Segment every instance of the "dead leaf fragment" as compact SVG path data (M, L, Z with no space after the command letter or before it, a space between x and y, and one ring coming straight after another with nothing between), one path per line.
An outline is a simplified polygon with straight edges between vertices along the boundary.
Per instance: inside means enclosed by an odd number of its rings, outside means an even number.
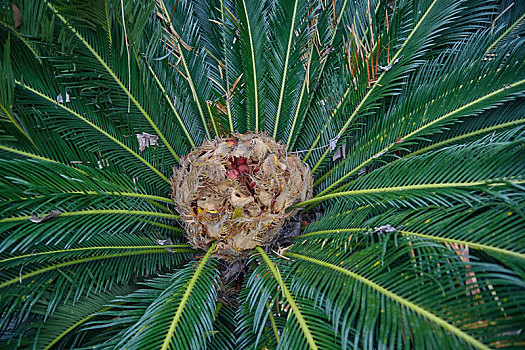
M65 102L62 95L60 92L56 99L58 103L66 103L70 102L70 96L67 92L66 90L65 95Z
M40 223L48 220L55 217L56 217L63 213L62 212L58 210L51 210L50 213L42 217L38 216L34 214L30 216L29 220L34 223Z
M14 20L14 24L15 28L16 28L20 27L21 23L21 13L18 7L15 3L11 3L12 7L13 14Z
M166 245L173 245L173 241L169 238L165 240L161 240L159 239L156 241L157 245L163 246ZM172 252L174 251L170 248L166 248L167 251Z
M136 134L137 139L139 143L139 150L140 152L144 151L147 147L154 146L158 144L158 138L160 138L156 135L154 135L143 132L142 134Z

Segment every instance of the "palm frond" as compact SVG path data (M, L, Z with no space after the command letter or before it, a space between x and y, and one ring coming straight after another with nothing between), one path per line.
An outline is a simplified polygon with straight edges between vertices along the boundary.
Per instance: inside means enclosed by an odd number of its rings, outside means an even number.
M180 263L186 254L193 252L186 244L161 246L157 241L133 235L119 237L109 233L99 233L98 237L88 240L71 243L72 234L64 235L64 241L49 245L41 244L33 247L33 251L29 254L13 253L1 253L0 273L2 281L0 285L3 297L1 303L4 316L0 327L3 331L14 323L20 322L33 313L32 306L25 305L29 300L33 306L38 303L46 304L47 310L44 316L48 317L56 311L57 306L69 300L76 301L92 293L98 293L112 287L116 283L127 283L141 276L149 276L174 264Z
M32 326L35 330L36 335L32 342L25 342L28 346L31 345L41 349L50 349L54 347L66 347L64 346L74 347L85 339L77 337L76 331L94 317L95 313L100 312L105 309L107 304L113 299L120 295L130 294L134 288L127 286L114 286L109 292L94 294L76 303L69 302L58 307L52 318L45 323L35 322ZM39 305L40 310L34 309L35 314L41 313L45 315L46 309L46 305Z
M455 54L451 53L422 68L414 78L414 90L408 101L398 100L390 111L394 117L378 115L378 123L371 124L369 131L359 137L359 141L350 150L354 156L346 161L338 164L319 179L316 184L327 179L328 186L321 193L325 193L344 180L364 169L372 166L398 150L412 146L417 141L442 131L460 118L477 115L484 110L493 108L521 94L523 81L521 62L518 58L523 48L510 49L516 56L500 54L493 60L481 60L480 41L460 45ZM450 71L446 72L440 67L450 59L455 63L446 64ZM460 102L457 98L459 91L464 91ZM482 92L478 86L488 88ZM477 67L471 71L465 67ZM460 130L463 125L456 124ZM426 80L429 85L424 85ZM492 75L489 79L487 75ZM364 149L367 154L363 154Z
M239 38L243 69L243 79L245 83L245 87L247 122L247 126L248 130L260 131L261 127L263 104L263 100L259 95L262 83L261 82L265 68L265 62L262 61L265 43L267 28L264 20L267 15L266 1L239 0L237 3L237 9L239 32Z
M505 333L512 322L523 322L519 307L502 308L498 298L511 298L519 304L516 294L525 287L512 272L496 265L465 260L451 249L414 237L397 238L396 243L387 236L376 244L365 248L337 249L338 254L334 254L334 248L319 249L319 245L303 244L284 255L294 260L292 267L296 282L294 291L299 295L306 295L315 300L319 300L328 317L340 327L343 339L351 339L363 347L372 347L371 339L376 338L382 344L395 344L419 348L431 344L442 347L489 349L489 345L501 343L508 345L519 340L518 335ZM474 312L481 326L472 325L471 316ZM377 249L383 244L387 245L387 250ZM492 324L489 331L484 325ZM425 333L423 329L432 329Z
M255 349L274 347L279 349L300 348L316 349L321 348L340 348L340 343L325 316L316 306L312 299L298 296L289 292L295 282L290 277L286 266L282 271L283 265L279 265L275 258L271 258L261 249L257 250L262 256L261 264L253 272L247 282L246 291L242 293L241 298L242 302L237 315L239 321L237 330L240 335L237 346L242 348ZM273 278L265 278L271 274Z
M117 316L108 320L93 323L89 329L104 329L130 322L134 325L121 331L111 339L103 339L101 345L112 345L118 347L149 347L154 346L166 349L192 348L190 349L202 348L211 337L213 332L213 321L215 317L215 303L216 293L214 282L217 275L214 262L209 259L214 246L200 260L198 264L190 264L173 274L163 276L146 283L144 288L140 289L129 295L115 299L113 308L100 314L106 316Z
M305 78L304 64L300 58L306 54L307 43L311 36L306 19L313 10L306 1L283 2L274 5L274 12L269 15L270 19L269 26L276 29L270 33L272 37L271 48L267 50L268 74L266 110L265 127L275 140L283 139L286 135L278 134L278 130L285 133L295 106L292 102L296 100L298 87Z
M523 166L522 161L524 154L520 145L521 136L515 141L503 141L499 143L493 142L490 135L483 139L469 144L453 146L404 159L400 159L360 177L345 187L345 191L316 197L299 205L307 205L331 198L345 197L359 205L384 203L392 206L399 200L405 205L438 205L449 206L450 200L469 201L481 201L475 191L485 191L494 186L502 186L498 189L502 191L507 187L522 183ZM469 163L467 167L466 159Z
M111 78L112 78L122 91L132 102L152 127L174 157L178 160L178 157L164 135L142 105L126 86L124 84L115 72L89 42L87 37L82 34L81 30L73 27L58 11L52 4L48 2L48 6L54 13L78 39L93 56L107 72ZM96 9L100 9L100 7L92 7Z
M207 71L208 68L205 60L206 52L200 47L197 23L192 14L194 5L189 2L181 2L175 9L177 16L170 16L163 1L158 1L158 8L166 22L170 18L166 26L167 31L166 35L172 46L173 44L178 52L178 58L175 66L178 70L182 70L185 82L189 88L193 100L199 115L207 138L211 138L206 117L202 99L209 100L211 93L207 79L208 74ZM196 52L187 54L185 49L181 45L181 40L188 39L193 41L185 40ZM178 33L171 23L175 20L178 28L186 28L182 33ZM180 69L179 62L183 64Z
M508 0L322 0L318 1L252 0L92 0L18 0L0 9L0 348L261 349L407 349L444 348L457 349L520 348L525 344L523 331L525 296L525 185L524 120L525 62L525 3ZM222 234L211 236L205 253L187 243L196 233L191 224L178 222L170 175L184 157L208 139L252 132L266 133L303 158L314 176L313 197L289 209L300 210L267 246L258 246L235 261L221 261ZM262 190L257 182L251 194ZM282 175L294 176L290 167Z

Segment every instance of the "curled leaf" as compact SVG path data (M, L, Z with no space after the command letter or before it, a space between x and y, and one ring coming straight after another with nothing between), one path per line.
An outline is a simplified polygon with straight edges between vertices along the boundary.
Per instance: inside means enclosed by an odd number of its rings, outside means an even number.
M163 246L166 245L173 245L173 241L169 238L165 240L161 240L159 239L156 241L157 245ZM172 252L174 251L170 248L166 248L167 251Z
M60 212L62 211L56 210L51 210L50 213L42 217L38 216L34 214L30 216L29 220L34 223L40 223L46 221L50 219L58 216L63 213Z
M21 24L21 13L18 7L15 3L11 3L12 7L14 23L15 28L19 28Z
M139 150L140 152L144 151L146 147L154 146L158 144L158 138L160 138L156 135L154 135L143 132L142 134L136 134L137 139L139 143Z

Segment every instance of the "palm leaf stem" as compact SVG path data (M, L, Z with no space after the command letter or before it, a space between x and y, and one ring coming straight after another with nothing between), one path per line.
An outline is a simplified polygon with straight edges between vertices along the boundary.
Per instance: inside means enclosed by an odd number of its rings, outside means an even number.
M255 112L255 132L258 132L259 124L259 105L258 96L257 91L258 93L257 77L255 59L255 55L253 43L253 37L251 32L251 28L249 19L245 0L242 0L242 10L244 13L246 19L246 23L248 31L252 67L252 73L254 88Z
M226 91L226 104L228 116L230 130L233 134L234 132L234 128L231 110L230 101L230 85L228 73L228 59L225 54L224 63L225 69ZM225 23L224 13L225 9L224 5L223 0L220 0L221 8L221 19L222 23ZM223 48L226 53L226 40L223 40Z
M387 72L383 72L378 78L375 84L371 87L352 113L337 135L337 136L341 136L353 120L359 113L361 109L366 103L368 99L373 93L378 86L381 86L381 81ZM437 0L434 0L415 26L407 38L393 57L391 62L395 62L398 57L400 57L402 51L410 41L437 2ZM332 113L330 118L331 120L341 108L353 88L352 87L348 87L343 96ZM318 135L311 146L309 151L303 160L305 163L312 151L317 145L328 124L327 122L322 131ZM328 147L323 154L311 170L312 174L317 170L321 163L331 150Z
M498 253L506 255L510 255L516 257L520 259L525 260L525 254L516 252L510 250L498 248L493 246L482 244L477 243L463 240L453 239L442 237L437 237L416 232L406 231L401 230L400 233L404 235L411 236L415 236L428 239L443 241L441 242L453 243L464 246L468 246L475 249L492 251Z
M110 246L88 247L76 248L57 250L53 251L39 252L12 257L0 260L0 263L4 263L10 261L31 257L38 256L54 254L65 253L80 251L103 250L143 249L158 249L165 248L163 249L174 248L180 248L191 249L191 246L188 244L176 244L174 245L156 245L134 246Z
M286 144L287 148L286 149L287 151L294 145L291 143L295 128L300 108L304 94L304 93L306 89L308 78L307 80L308 69L305 73L305 77L304 77L299 98L296 109L294 114L292 123L291 127ZM312 57L313 53L313 45L310 49L307 67L310 67Z
M515 29L525 18L525 13L524 13L511 25L510 25L508 29L503 32L492 44L488 47L487 52L490 52L501 40Z
M273 136L274 140L276 138L277 132L280 116L282 105L284 97L284 92L286 83L286 79L288 71L289 60L293 39L295 20L297 10L298 0L294 0L294 8L290 25L289 35L283 70L283 74L280 91L277 110L276 115Z
M175 158L178 163L180 159L164 135L143 107L120 80L117 75L89 43L75 28L71 26L63 16L59 13L55 7L46 0L48 6L54 13L66 26L82 43L93 55L96 59L105 69L122 90L134 104L141 113L153 128L158 135Z
M154 79L165 98L169 106L175 115L179 124L192 147L192 148L196 148L194 141L190 135L181 117L170 98L168 95L166 90L156 74L150 65L146 63L147 66Z
M275 265L270 259L263 249L259 245L256 248L257 251L262 257L269 268L280 287L294 314L309 345L310 349L318 349L311 332L307 324L296 303L294 298L287 287L282 278L279 271Z
M519 125L525 123L525 119L519 119L513 121L507 122L470 132L433 144L406 155L402 158L407 158L421 154L429 151L433 149L441 147L447 144L459 141L468 138L482 134L488 133L494 131L505 128Z
M330 234L331 233L352 232L360 232L370 230L367 228L342 228L340 229L336 229L320 230L312 232L305 233L297 237L298 238L305 238L318 235Z
M198 279L200 276L206 263L209 259L217 243L218 242L214 242L210 247L204 256L199 263L191 279L188 284L184 294L180 302L176 312L170 325L168 332L165 337L161 350L167 350L170 346L171 339L182 316L183 311L196 284Z
M179 42L177 42L177 47L181 54L180 53L181 61L182 63L186 73L186 77L191 89L193 97L198 108L199 113L208 139L211 139L211 137L202 108L199 98L199 97L196 91L193 80L189 71L186 60Z
M101 256L93 256L74 260L52 265L17 277L9 280L0 284L0 288L3 288L12 284L17 283L29 277L32 277L39 274L64 267L82 263L119 257L131 256L135 255L166 253L171 253L175 252L177 253L192 252L195 250L191 249L181 249L173 250L170 252L162 246L158 246L158 248L154 249L150 249L133 252L127 252L103 255Z
M41 156L31 153L23 151L13 148L1 145L0 146L0 150L1 150L16 154L26 157L38 160L59 164L61 164L76 170L84 174L86 174L85 172L75 167L68 164L65 164L55 160Z
M341 192L333 193L315 197L309 200L303 201L291 207L295 208L318 203L325 200L341 197L358 195L380 193L400 192L410 190L430 190L446 188L470 188L484 185L497 186L501 186L508 183L519 184L525 183L525 181L494 182L499 180L498 179L493 180L489 180L460 183L446 183L424 184L411 185L379 188L373 188Z
M436 241L458 244L464 246L469 246L470 248L487 251L492 251L501 254L508 255L525 260L525 254L506 249L504 249L489 245L477 243L472 241L461 240L424 234L411 231L397 230L397 232L405 236L415 236ZM337 229L321 230L300 235L298 238L305 238L313 236L333 233L356 232L368 232L374 230L371 228L343 228Z
M149 203L165 212L169 213L173 212L170 209L153 200L148 200Z
M130 192L115 192L93 191L67 191L65 192L60 192L60 194L71 194L94 195L110 195L128 197L132 197L145 199L150 200L163 202L167 203L174 204L174 201L168 198L164 197L144 194L140 193ZM20 200L24 200L42 198L47 198L47 196L43 196L39 195L39 196L24 197L20 197ZM168 208L162 207L164 209Z
M215 118L214 118L209 104L207 102L206 105L208 111L215 135L218 136L219 136L219 134L216 123L215 122Z
M124 149L156 173L160 177L169 184L171 185L171 181L155 167L134 151L119 140L101 128L78 113L62 104L52 99L38 91L30 87L19 81L15 81L16 84L48 101L49 102L73 115L87 124L111 140Z
M287 143L287 150L294 145L290 144L292 138L299 112L303 96L307 86L308 82L307 76L305 75L302 86L296 110L293 119L292 125ZM347 0L345 0L341 8L340 14L339 14L337 23L333 32L330 40L327 47L330 47L335 39L337 31L339 27L339 24L342 18L347 4ZM314 47L312 43L309 55L307 67L310 67ZM319 76L321 75L328 60L326 58L321 65ZM308 74L308 70L307 72L304 74Z
M171 226L166 224L164 224L157 222L145 220L144 222L148 224L149 224L163 228L174 231L180 234L182 234L186 232L185 230L180 228Z
M8 117L10 121L19 131L22 134L28 139L35 148L38 148L31 138L22 128L16 121L15 119L3 104L0 103L0 108L3 112Z
M269 316L273 331L276 339L276 343L278 343L280 342L280 338L276 322L272 312L271 309L273 306L273 302L271 306L268 302L266 302L266 306L269 311Z
M435 323L447 330L466 342L479 349L489 350L490 348L452 324L428 311L414 303L386 289L367 278L356 273L339 266L320 260L299 254L286 252L285 251L284 255L291 258L307 261L319 266L336 271L359 281L360 282L402 305L408 309L413 311Z
M177 219L181 218L177 215L165 213L154 212L148 211L128 210L114 209L94 209L92 210L85 210L79 211L65 212L58 215L61 217L73 216L94 215L121 214L126 215L139 215L161 217L173 219ZM22 221L27 220L32 216L28 215L20 216L0 219L0 223Z
M207 125L205 116L196 90L195 85L187 64L182 48L180 44L180 40L177 40L176 43L177 49L180 53L180 59L183 65L184 70L186 74L185 77L189 85L193 97L198 109L200 117L208 139L211 139L210 133ZM169 14L163 1L157 1L163 14L167 18L172 18ZM172 31L175 32L170 19L168 23Z
M494 97L500 94L508 93L507 89L515 88L525 83L525 79L512 84L510 84L500 89L494 91L477 99L454 110L428 123L409 133L401 139L401 141L406 140L417 135L432 126L456 115L467 109L471 108L477 104L481 104L486 100ZM386 153L389 149L393 147L395 143L392 143L379 152L351 170L318 194L316 196L321 196L346 178L352 175L357 171L373 161L377 156L377 155ZM333 169L329 171L316 181L316 184L325 179Z
M95 312L94 312L89 315L83 318L67 328L51 341L44 349L44 350L48 350L53 348L54 345L62 339L69 333L91 319L96 316ZM96 312L103 312L110 310L113 306L109 306L98 310L96 310Z

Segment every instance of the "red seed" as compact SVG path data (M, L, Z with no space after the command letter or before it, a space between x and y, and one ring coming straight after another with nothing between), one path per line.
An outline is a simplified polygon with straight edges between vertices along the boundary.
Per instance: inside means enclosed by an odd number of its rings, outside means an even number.
M239 172L237 170L233 169L227 172L227 177L231 179L237 179L239 175Z
M303 226L307 226L309 223L305 220L303 220L302 225Z
M255 173L259 172L260 169L259 168L255 168L254 170L254 174Z
M244 164L239 166L238 167L238 171L242 173L247 173L249 170L248 166Z
M254 188L256 185L256 183L255 182L251 182L250 186L252 187L250 188Z
M231 157L230 156L229 161L231 164L235 164L235 158Z
M245 158L241 158L243 157L239 158L236 161L236 165L239 166L245 164L246 162Z

